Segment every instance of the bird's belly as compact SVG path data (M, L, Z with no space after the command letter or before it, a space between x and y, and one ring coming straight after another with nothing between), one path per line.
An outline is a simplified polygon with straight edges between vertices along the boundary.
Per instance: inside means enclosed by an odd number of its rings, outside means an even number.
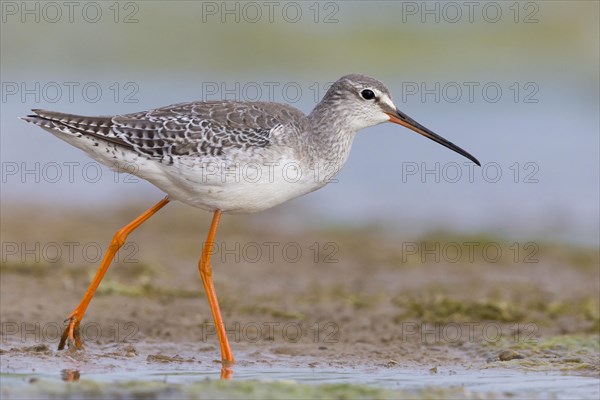
M315 190L323 186L323 182L315 177L312 170L302 168L297 161L282 161L277 163L237 165L232 168L201 168L197 165L184 167L174 166L166 167L161 164L160 173L143 174L142 178L146 179L167 193L171 198L195 207L211 211L218 209L224 212L233 213L250 213L265 210Z
M180 190L176 193L171 194L172 197L192 206L211 211L217 209L230 213L250 213L265 210L307 193L317 188L308 188L288 183L275 182L268 184L254 184L240 183L223 186L201 186L184 192Z

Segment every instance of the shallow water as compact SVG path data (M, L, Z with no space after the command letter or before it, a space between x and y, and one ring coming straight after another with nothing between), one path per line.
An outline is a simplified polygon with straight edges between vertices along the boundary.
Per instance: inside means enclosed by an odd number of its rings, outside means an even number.
M312 385L335 384L357 385L420 394L432 390L438 393L447 393L450 398L455 389L471 397L494 395L502 397L572 399L596 399L600 397L600 379L593 377L574 376L555 373L527 372L494 369L488 370L465 370L443 369L435 373L428 370L377 367L368 368L364 367L345 368L329 367L292 367L251 365L236 367L233 378L235 382L245 381L254 382L257 387L268 391L271 384L284 382L291 385L300 384ZM138 396L141 390L147 394L164 395L166 390L170 397L185 393L193 385L200 383L204 384L220 380L217 365L212 368L199 368L195 365L178 366L174 368L162 367L155 369L142 369L138 370L111 368L110 372L77 370L45 371L38 370L26 373L6 372L5 367L1 377L1 390L3 398L72 396L84 397L113 396L118 389L119 398L131 398ZM62 381L73 381L69 385Z

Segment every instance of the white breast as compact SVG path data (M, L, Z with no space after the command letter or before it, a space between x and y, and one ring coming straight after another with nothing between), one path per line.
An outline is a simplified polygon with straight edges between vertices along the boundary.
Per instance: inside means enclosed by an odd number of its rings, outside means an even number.
M152 183L167 193L172 198L193 206L210 211L217 209L231 213L250 213L264 210L320 188L326 183L322 172L304 165L291 158L282 158L275 162L262 162L234 163L216 159L184 165L186 160L168 166L147 159L142 170L138 175Z

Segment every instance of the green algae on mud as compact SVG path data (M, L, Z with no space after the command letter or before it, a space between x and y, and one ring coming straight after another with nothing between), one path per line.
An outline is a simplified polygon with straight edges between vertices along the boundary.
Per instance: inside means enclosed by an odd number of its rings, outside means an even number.
M492 360L485 368L496 368L500 366L507 368L514 368L526 371L560 371L566 373L575 373L596 376L600 376L600 336L596 334L570 334L568 335L560 335L543 338L538 338L515 342L504 340L494 343L487 343L492 347L517 351L521 357L507 362Z
M464 320L479 321L518 322L523 320L525 312L514 304L510 304L504 301L498 300L496 301L487 299L479 300L459 300L438 294L430 296L419 294L414 296L409 296L405 295L392 299L393 304L405 310L395 318L396 322L405 320L409 318L417 318L428 321L437 322L452 322Z
M557 300L549 299L547 295L538 292L534 289L515 295L510 295L499 293L476 299L465 298L461 295L452 294L448 289L440 288L433 288L428 290L411 293L405 293L395 297L390 301L401 310L394 318L395 323L416 319L420 321L434 323L475 322L523 323L534 324L538 327L549 327L562 320L569 320L569 333L600 333L600 301L597 297L586 295Z

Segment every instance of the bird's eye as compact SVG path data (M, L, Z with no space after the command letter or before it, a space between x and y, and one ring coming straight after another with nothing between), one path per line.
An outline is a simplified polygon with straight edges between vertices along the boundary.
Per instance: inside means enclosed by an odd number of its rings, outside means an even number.
M369 89L366 89L361 92L361 96L365 99L368 100L374 99L375 97L375 95L373 91Z

